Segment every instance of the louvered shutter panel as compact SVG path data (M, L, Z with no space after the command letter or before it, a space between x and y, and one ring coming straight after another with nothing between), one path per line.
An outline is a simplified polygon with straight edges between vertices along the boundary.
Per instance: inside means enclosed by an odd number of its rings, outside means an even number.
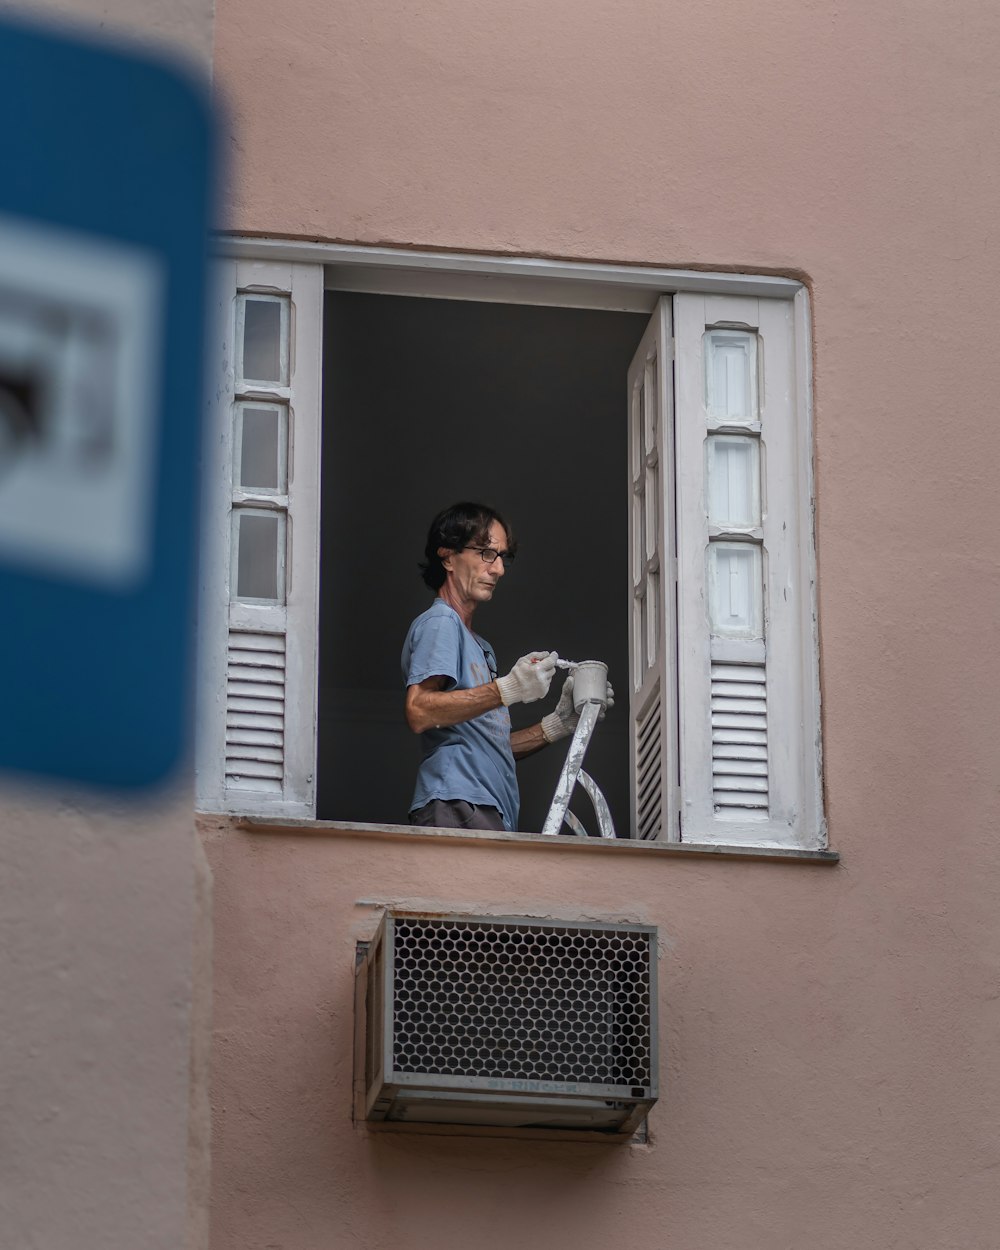
M675 297L678 593L678 655L682 841L782 846L819 844L817 726L809 696L814 658L808 615L811 544L808 501L808 430L797 424L796 394L803 390L796 376L793 306L789 301L680 294Z
M713 803L715 809L766 811L768 807L768 774L766 672L764 664L722 664L713 662L711 668L712 767Z
M632 730L632 836L644 839L666 839L676 835L676 707L672 652L674 632L673 470L671 317L668 297L659 301L628 372L629 446L630 651L630 715Z
M201 706L199 710L198 803L205 810L308 817L314 814L316 744L322 268L315 265L232 261L222 267L218 333L223 346L224 368L213 404L214 437L208 475L214 489L207 508L208 545L203 579Z
M227 669L225 775L227 788L253 790L274 794L283 793L285 765L285 635L230 630Z

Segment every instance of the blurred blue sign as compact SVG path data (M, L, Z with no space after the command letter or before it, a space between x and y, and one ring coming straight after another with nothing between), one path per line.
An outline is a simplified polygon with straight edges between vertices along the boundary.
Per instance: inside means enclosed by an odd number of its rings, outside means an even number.
M116 788L140 788L164 780L190 752L206 268L211 206L212 123L206 89L185 71L149 56L0 20L0 282L0 767Z

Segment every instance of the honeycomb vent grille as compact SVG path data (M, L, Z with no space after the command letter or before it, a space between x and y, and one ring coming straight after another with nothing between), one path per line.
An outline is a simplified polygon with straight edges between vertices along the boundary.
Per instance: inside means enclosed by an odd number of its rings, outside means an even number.
M652 1077L650 1010L651 931L646 930L534 925L530 923L398 918L395 925L393 1066L401 1073L430 1073L460 1077L583 1083L634 1087L650 1085Z

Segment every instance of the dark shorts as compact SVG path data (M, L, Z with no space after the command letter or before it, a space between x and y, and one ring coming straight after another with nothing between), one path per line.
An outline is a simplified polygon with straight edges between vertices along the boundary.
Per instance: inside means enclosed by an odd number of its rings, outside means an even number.
M460 800L444 800L436 799L409 813L409 823L413 825L434 827L500 831L504 829L503 819L499 810L492 806L471 804Z

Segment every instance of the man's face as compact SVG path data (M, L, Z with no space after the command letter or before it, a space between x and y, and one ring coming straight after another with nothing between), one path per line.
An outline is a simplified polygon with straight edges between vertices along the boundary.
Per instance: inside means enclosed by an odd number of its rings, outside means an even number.
M443 549L439 550L447 577L446 587L457 600L464 603L478 603L491 601L497 584L505 571L503 559L499 557L491 564L484 561L480 552L481 548L490 548L502 552L507 549L507 535L502 525L495 521L490 524L487 539L474 541L468 548L458 552Z

